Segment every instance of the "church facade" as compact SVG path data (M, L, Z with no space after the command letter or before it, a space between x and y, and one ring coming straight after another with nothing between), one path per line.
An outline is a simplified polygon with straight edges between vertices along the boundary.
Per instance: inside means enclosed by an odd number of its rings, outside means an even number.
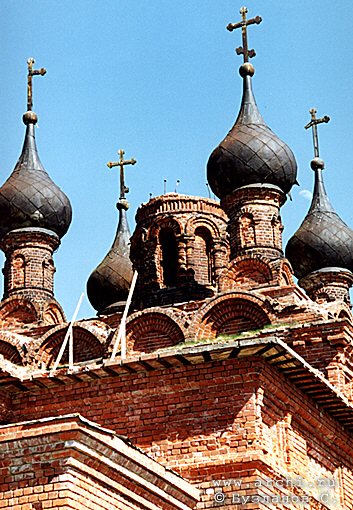
M247 27L262 22L260 17L247 19L247 9L241 8L241 22L227 25L229 30L242 29L243 46L237 50L244 60L239 70L243 85L241 107L235 124L209 157L206 177L218 200L171 193L152 198L137 210L135 232L129 233L124 167L135 160L125 160L121 150L119 161L108 164L120 167L119 225L111 249L87 280L87 294L98 316L68 323L54 293L54 254L71 223L71 206L68 197L53 183L40 160L35 139L36 114L32 110L32 76L46 74L44 69L35 70L32 58L28 62L28 106L23 118L26 128L23 150L12 173L0 189L0 248L5 252L4 293L0 308L0 509L29 510L55 509L147 509L151 510L309 508L314 510L353 509L353 321L349 293L353 280L353 232L336 213L328 197L323 180L324 161L318 155L317 128L327 117L317 118L313 109L308 126L314 133L314 158L311 162L315 182L311 206L300 227L283 250L281 208L296 181L297 165L291 149L267 126L257 106L252 87L254 68L249 60L256 52L248 48Z

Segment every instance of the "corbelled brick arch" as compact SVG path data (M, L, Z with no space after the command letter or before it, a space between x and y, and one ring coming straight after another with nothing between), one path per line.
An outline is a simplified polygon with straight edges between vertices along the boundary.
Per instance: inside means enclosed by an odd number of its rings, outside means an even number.
M46 304L45 308L42 314L42 320L45 325L57 325L62 323L66 321L66 319L63 311L59 304L54 300Z
M254 288L269 284L273 279L273 274L270 262L267 258L255 254L253 255L247 255L239 256L230 263L228 268L223 271L222 272L219 279L219 287L221 291L228 291L238 287L247 288Z
M190 331L196 340L209 339L217 338L219 336L236 335L243 332L250 331L261 328L266 325L271 323L272 315L270 306L266 299L244 292L237 293L228 293L212 300L203 306L199 311L190 327Z
M127 348L129 351L140 352L151 352L178 344L184 342L185 338L185 330L179 310L175 310L175 316L173 313L173 308L166 310L147 309L141 312L137 312L129 317L126 326ZM115 339L113 337L112 345Z
M183 230L183 226L178 220L178 219L167 216L165 217L156 218L150 226L148 230L147 236L147 240L153 239L157 237L162 229L169 229L173 231L175 235L180 235Z
M103 358L106 352L107 335L94 333L84 323L80 322L79 324L73 324L74 363L78 363L96 359ZM68 325L63 326L61 325L52 329L42 336L41 339L31 346L31 350L30 354L37 363L42 367L48 368L52 367L57 357L65 337L67 331ZM60 365L68 365L68 345L65 349Z
M271 270L273 274L273 278L276 284L283 286L290 286L294 285L293 274L293 270L290 263L285 257L281 259L273 260L270 264Z
M203 227L209 231L213 239L217 239L225 232L226 226L226 222L222 219L223 232L221 232L219 227L216 222L208 218L205 214L203 215L190 217L187 222L185 228L185 233L188 235L194 235L197 228Z
M13 327L37 322L39 320L40 314L34 303L22 296L11 296L0 303L0 326Z
M20 337L20 335L13 334L9 332L4 331L0 331L0 354L7 360L17 365L24 365L26 357L27 352L27 348L25 343L26 337ZM31 339L27 339L28 341Z

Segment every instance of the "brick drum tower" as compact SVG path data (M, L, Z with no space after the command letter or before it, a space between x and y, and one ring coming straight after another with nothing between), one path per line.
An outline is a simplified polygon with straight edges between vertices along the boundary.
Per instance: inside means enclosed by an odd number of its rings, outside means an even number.
M267 126L257 106L251 86L255 70L248 60L256 54L248 45L247 29L262 22L259 16L247 19L247 8L241 8L241 21L227 25L230 31L242 29L243 45L236 50L245 60L239 69L244 89L236 124L210 155L207 167L209 184L221 201L172 193L152 198L137 210L136 227L131 237L126 219L124 165L136 160L120 160L110 166L120 166L119 224L111 249L88 279L88 294L98 316L68 324L53 296L51 255L70 224L70 202L49 179L40 163L34 143L35 116L29 107L24 117L27 128L24 148L17 167L0 190L0 236L5 255L5 293L0 309L0 509L29 510L57 509L96 510L182 510L219 508L223 510L266 510L270 509L353 510L353 320L348 293L353 281L353 233L332 207L323 183L323 163L318 154L317 126L329 118L317 119L314 112L308 125L314 132L314 190L311 208L283 254L281 209L296 179L296 161L290 148ZM29 84L34 74L45 74L29 68Z

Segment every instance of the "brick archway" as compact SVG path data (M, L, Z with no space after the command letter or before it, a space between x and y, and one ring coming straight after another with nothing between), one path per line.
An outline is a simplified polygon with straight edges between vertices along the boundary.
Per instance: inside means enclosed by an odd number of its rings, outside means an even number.
M268 308L260 298L242 293L232 293L215 299L202 308L196 317L192 327L196 340L207 339L212 339L221 336L236 335L243 332L261 328L267 324L271 324L270 314Z
M14 326L26 324L31 324L37 322L39 318L39 313L33 303L23 297L14 296L8 298L1 303L0 308L0 325L3 324L7 326L12 325Z
M269 284L273 279L273 273L270 266L270 261L264 258L257 256L250 256L244 255L232 261L227 269L220 275L219 283L221 291L225 291L241 287L253 288Z
M184 342L185 337L181 326L172 318L168 315L160 311L144 311L129 319L126 326L127 346L130 351L143 352L152 352L159 349L172 346Z
M103 357L105 353L105 341L81 325L79 326L73 325L73 332L74 358L74 363L79 363ZM49 368L53 366L65 337L67 330L67 326L63 327L60 326L43 337L40 345L34 356L37 361ZM68 347L66 347L60 365L68 365Z
M20 342L18 334L17 338L10 333L6 332L0 332L0 354L7 360L17 365L24 365L24 361L26 356L27 350L26 345Z

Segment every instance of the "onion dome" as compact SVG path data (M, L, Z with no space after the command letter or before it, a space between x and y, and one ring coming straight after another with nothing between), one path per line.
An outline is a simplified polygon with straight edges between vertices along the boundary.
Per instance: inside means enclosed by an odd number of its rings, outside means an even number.
M243 78L243 94L240 111L234 125L225 138L211 154L207 166L207 175L208 181L214 193L221 199L240 187L252 184L270 184L278 186L284 193L288 193L293 185L296 184L297 165L293 154L290 148L274 134L272 130L266 125L257 107L252 88L251 78L255 71L251 64L245 63L240 68L240 73Z
M341 268L353 271L353 231L346 225L335 211L329 200L324 185L322 172L324 168L324 162L316 156L311 162L311 166L315 173L315 182L313 196L310 208L303 222L297 231L289 241L286 248L286 256L291 263L296 277L300 279L315 271L327 268Z
M124 166L129 165L135 165L136 159L124 160L124 152L121 148L118 152L120 157L118 162L110 162L106 165L110 168L120 166L120 196L117 206L119 213L119 219L117 231L113 244L108 253L103 260L91 274L87 283L87 295L93 307L97 310L99 314L108 314L120 310L124 307L131 286L133 275L132 264L130 260L130 238L131 236L127 220L126 212L129 206L124 194L130 190L125 186L124 177Z
M87 293L89 300L94 308L100 313L104 312L110 306L112 311L107 311L108 314L123 306L126 301L131 284L133 275L132 264L130 260L130 232L126 215L126 211L128 207L128 203L125 199L120 199L117 205L119 212L119 219L117 231L113 244L109 251L103 260L91 274L87 283Z
M30 227L37 227L47 229L56 233L60 238L64 236L70 226L72 215L72 211L69 199L51 179L41 163L36 146L35 135L35 125L37 121L37 115L31 111L27 111L22 118L26 126L24 143L20 157L12 173L0 189L0 240L11 230Z

